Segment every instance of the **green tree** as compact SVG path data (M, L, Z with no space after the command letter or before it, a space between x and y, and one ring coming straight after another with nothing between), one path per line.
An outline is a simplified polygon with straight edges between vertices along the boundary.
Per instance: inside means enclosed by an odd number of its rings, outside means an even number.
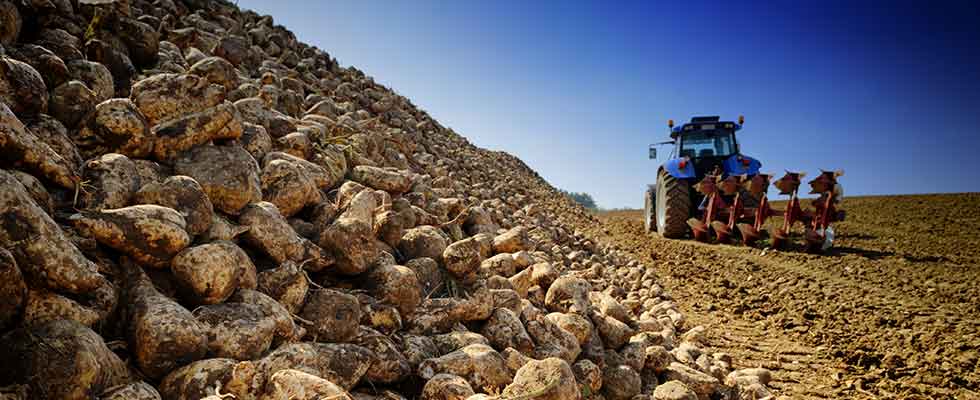
M595 201L590 194L583 192L569 192L564 190L560 190L561 193L567 196L584 207L595 210L599 208L598 207Z

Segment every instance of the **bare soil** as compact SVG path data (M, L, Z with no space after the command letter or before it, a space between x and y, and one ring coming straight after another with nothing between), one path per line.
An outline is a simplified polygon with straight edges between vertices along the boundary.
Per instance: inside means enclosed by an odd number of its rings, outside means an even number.
M662 280L690 318L689 326L707 325L711 347L734 354L739 367L762 366L773 370L776 393L791 398L935 398L980 399L980 198L980 194L898 196L847 198L843 204L849 220L835 225L837 236L836 247L823 255L803 254L799 248L777 251L767 248L698 243L688 240L666 240L644 232L640 211L620 211L600 213L604 224L590 228L593 235L624 250L630 251L659 270Z

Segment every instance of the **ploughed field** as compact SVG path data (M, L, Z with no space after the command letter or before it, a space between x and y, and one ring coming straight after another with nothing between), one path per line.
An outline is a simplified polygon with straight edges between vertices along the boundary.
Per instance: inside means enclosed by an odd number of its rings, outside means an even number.
M640 210L601 213L604 224L595 228L599 237L650 262L693 323L709 326L709 341L717 350L731 352L745 366L763 366L774 370L774 387L779 394L795 397L902 398L980 398L980 236L979 193L845 198L843 206L849 219L836 225L837 239L834 249L822 255L805 254L794 248L776 252L761 245L754 248L663 239L644 233Z

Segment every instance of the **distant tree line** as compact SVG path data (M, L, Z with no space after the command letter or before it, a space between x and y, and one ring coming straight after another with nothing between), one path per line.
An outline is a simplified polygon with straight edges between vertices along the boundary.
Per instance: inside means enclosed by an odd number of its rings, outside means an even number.
M584 207L588 209L597 210L598 206L593 198L590 194L583 192L571 192L563 190L560 190L561 193L567 196Z

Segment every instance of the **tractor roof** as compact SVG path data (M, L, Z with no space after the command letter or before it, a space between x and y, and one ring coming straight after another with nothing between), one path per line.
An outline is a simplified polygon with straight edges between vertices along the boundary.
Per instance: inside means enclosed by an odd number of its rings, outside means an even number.
M706 130L731 129L735 131L741 129L741 125L731 121L721 121L719 116L695 116L697 117L692 117L690 122L685 124L673 127L671 131L671 138L674 139L683 134L691 133Z

